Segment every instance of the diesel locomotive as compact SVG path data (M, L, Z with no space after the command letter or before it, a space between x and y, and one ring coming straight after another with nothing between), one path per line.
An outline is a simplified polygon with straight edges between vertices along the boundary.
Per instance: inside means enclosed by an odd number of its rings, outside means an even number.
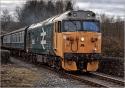
M100 21L96 19L96 14L91 11L87 11L80 10L76 11L68 11L62 14L58 15L57 15L39 23L30 25L30 26L22 28L18 30L5 34L1 36L2 42L2 48L10 50L12 54L18 55L24 57L25 59L35 63L39 62L40 63L45 63L52 67L53 67L57 69L63 69L67 71L78 71L78 70L87 72L91 71L95 71L97 70L99 66L99 62L101 58L101 38L100 25Z

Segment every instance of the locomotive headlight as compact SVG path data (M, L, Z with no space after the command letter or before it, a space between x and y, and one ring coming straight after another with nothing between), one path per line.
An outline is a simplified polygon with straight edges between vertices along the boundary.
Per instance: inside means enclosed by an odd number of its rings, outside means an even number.
M84 37L81 37L81 42L85 41L84 40Z
M98 48L94 48L94 51L98 50L96 49Z
M93 52L94 54L97 50L97 48L93 48Z
M64 34L63 39L67 40L65 39L67 38L66 35L65 36Z

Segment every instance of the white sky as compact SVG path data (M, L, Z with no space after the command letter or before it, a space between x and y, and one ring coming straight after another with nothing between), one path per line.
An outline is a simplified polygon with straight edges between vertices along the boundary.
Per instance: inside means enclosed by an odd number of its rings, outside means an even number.
M125 0L74 0L75 8L78 9L78 8L81 9L91 10L95 12L100 14L101 12L101 14L104 13L108 15L115 16L117 16L125 18ZM24 3L25 5L26 0L0 0L0 10L1 8L0 12L0 14L2 10L7 9L10 11L10 14L14 14L14 9L15 11L16 6L23 7Z
M106 14L112 16L118 16L124 18L125 18L125 0L75 0L77 3L75 5L76 8L83 9L88 9L100 14Z
M14 11L17 6L22 7L23 5L24 3L25 5L26 0L0 0L0 10L1 8L0 12L1 14L2 10L7 9L9 10L10 14L14 14Z

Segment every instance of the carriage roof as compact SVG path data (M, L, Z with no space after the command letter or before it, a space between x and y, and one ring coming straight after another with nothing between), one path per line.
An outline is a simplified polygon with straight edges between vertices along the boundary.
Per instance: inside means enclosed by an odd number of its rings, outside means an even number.
M25 28L21 28L17 30L7 33L2 35L3 36L11 34L18 32L25 31L25 29L28 27L23 27Z

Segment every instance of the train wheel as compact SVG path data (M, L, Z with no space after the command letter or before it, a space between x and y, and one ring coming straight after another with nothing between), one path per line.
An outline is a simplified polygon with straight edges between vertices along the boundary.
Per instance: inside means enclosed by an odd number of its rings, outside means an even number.
M51 65L52 63L51 67L54 68L55 67L54 62L54 60L52 60L52 61Z
M28 62L29 60L29 54L27 52L25 56L25 61Z
M22 60L24 61L25 59L25 52L23 50L21 53Z
M48 61L48 64L51 68L51 61Z
M28 62L31 63L32 63L32 54L30 54L28 58Z
M37 60L35 55L33 55L32 59L32 63L35 64L37 63Z
M56 58L54 64L55 62L54 67L55 65L55 70L57 71L61 70L61 65L62 67L61 62L62 61L58 58Z

